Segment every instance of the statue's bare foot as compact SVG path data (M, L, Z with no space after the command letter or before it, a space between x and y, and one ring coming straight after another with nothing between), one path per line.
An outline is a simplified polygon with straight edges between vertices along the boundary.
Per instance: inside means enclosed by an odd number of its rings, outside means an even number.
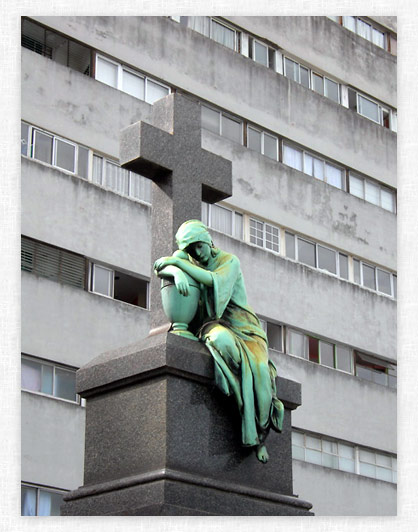
M259 444L261 445L257 446L256 453L256 455L259 461L260 461L263 463L267 463L269 456L266 448L264 444Z

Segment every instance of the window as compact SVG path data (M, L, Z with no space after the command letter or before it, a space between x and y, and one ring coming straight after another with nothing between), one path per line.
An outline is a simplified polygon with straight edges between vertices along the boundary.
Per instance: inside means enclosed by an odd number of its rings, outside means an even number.
M251 217L249 221L250 225L250 242L256 245L278 253L279 251L279 228L252 218Z
M271 48L265 44L257 40L250 36L249 39L249 57L256 62L274 70L275 68L275 50Z
M85 282L86 262L83 256L43 243L22 236L21 243L21 269L26 272L33 273L42 277L78 288L84 289Z
M391 212L395 212L396 206L395 193L391 190L372 181L368 180L350 172L349 177L349 181L350 193L355 196L371 203Z
M243 142L243 133L242 122L238 119L219 111L207 107L203 105L201 107L201 123L203 128L225 137L235 142L242 144Z
M374 122L394 131L396 131L396 111L383 106L370 98L357 92L355 89L348 87L348 107L363 116Z
M383 293L395 298L397 297L396 290L396 275L382 269L363 262L357 259L353 258L354 276L354 281L355 283L366 287L381 293Z
M343 26L362 37L380 47L384 49L388 49L387 41L385 33L368 23L358 17L350 16L342 16L342 22Z
M292 458L304 461L318 465L390 482L396 483L397 460L395 456L357 446L353 444L335 440L324 436L292 430Z
M144 308L148 308L148 282L132 275L92 262L90 269L90 282L89 284L91 292Z
M170 88L162 83L152 79L145 75L118 63L110 59L97 54L96 59L95 79L144 101L151 104L160 99L170 94Z
M76 393L76 370L49 362L22 355L21 366L21 389L44 394L69 401L79 403L79 397Z
M387 386L392 388L396 388L397 377L396 366L390 363L369 355L356 351L355 354L355 373L358 377L383 386Z
M33 21L23 18L21 32L21 43L22 47L49 58L58 63L71 68L86 75L90 75L91 69L91 49L62 35L54 31L44 27Z
M228 234L242 240L243 238L243 216L242 214L222 206L215 204L209 204L202 201L202 222L209 227L223 233Z
M269 348L280 352L284 352L283 345L283 326L275 323L267 322L267 333Z
M239 33L232 27L216 19L205 16L180 16L180 24L200 33L213 40L233 50L238 51L239 45ZM173 17L171 18L175 19L178 17Z
M287 57L284 57L284 75L289 78L298 83L308 88L310 87L310 82L309 78L310 76L310 72L308 68L301 65L295 61L292 60Z
M22 484L21 489L21 516L60 516L60 507L63 503L63 496L67 491L47 488L26 484Z
M287 353L303 358L308 358L309 356L307 336L301 332L288 328L287 331Z
M314 91L331 99L337 103L341 102L340 101L339 88L339 84L322 75L312 72L312 87Z
M265 132L255 129L254 127L248 126L247 129L247 147L251 149L269 157L277 161L278 159L278 138L271 135Z

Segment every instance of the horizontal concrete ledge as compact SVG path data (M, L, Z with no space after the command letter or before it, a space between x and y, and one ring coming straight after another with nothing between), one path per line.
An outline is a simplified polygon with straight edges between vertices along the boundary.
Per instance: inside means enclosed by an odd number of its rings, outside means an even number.
M224 492L247 496L296 507L308 510L312 508L312 504L295 496L291 496L255 489L237 484L222 482L207 477L203 477L180 471L168 469L161 469L159 470L107 482L79 488L64 496L64 501L68 502L88 497L132 487L138 485L164 480L169 480L219 490Z
M78 394L85 398L96 396L118 388L133 385L139 382L169 375L196 381L204 385L213 385L214 381L213 361L209 352L203 343L184 338L171 333L163 333L149 336L138 342L100 355L77 371L76 382L76 390ZM278 396L283 402L286 408L293 410L301 405L301 385L294 381L278 377L276 381Z

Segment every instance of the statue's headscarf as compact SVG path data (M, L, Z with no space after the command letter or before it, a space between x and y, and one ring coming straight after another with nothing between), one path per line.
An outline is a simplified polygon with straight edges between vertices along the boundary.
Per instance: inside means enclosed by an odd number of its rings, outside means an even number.
M197 242L204 242L212 246L212 240L207 228L201 221L197 220L190 220L183 223L179 228L176 234L176 241L179 249L184 250L191 244Z

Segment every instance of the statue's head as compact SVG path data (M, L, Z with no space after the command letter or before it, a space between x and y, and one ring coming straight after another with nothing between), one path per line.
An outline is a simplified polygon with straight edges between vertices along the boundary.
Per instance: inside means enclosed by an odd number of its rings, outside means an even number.
M213 246L211 237L206 226L199 220L188 220L181 225L178 230L176 234L176 240L179 250L185 250L190 244L198 242L202 242L206 243L211 247Z

